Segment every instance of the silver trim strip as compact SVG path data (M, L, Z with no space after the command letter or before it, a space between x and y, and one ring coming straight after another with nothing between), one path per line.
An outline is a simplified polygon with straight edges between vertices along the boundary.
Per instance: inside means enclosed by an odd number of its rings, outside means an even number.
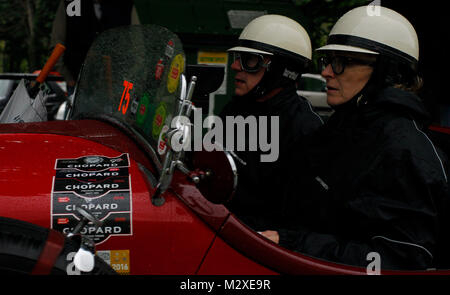
M413 120L412 120L414 125L416 129L424 135L430 143L433 148L434 151L440 163L442 171L444 175L446 181L447 183L447 176L441 159L438 154L436 149L433 143L429 138L423 131L419 129L415 121Z
M433 259L435 259L434 258L431 252L424 247L420 245L407 242L399 241L390 239L383 236L375 236L371 238L373 239L372 240L377 238L381 238L387 240L387 241L401 244L418 247L419 248L423 250Z
M316 115L319 119L321 122L323 126L324 122L320 116L320 115L315 112L312 107L311 102L307 99L305 98L306 101L312 113ZM300 95L297 96L301 97Z

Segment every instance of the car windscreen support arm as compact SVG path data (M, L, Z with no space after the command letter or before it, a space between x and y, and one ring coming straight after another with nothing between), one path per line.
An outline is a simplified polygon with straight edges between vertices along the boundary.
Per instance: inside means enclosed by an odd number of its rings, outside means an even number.
M158 206L163 205L165 201L162 195L167 189L171 183L175 168L184 167L184 165L182 165L183 151L175 151L171 146L171 140L173 136L179 136L179 142L183 145L190 137L190 126L188 126L182 121L178 120L175 125L176 127L171 129L167 134L167 143L169 148L165 158L159 180L154 194L151 199L153 205ZM181 78L181 87L180 102L178 112L178 118L185 117L189 117L193 107L192 98L197 80L197 76L192 76L187 88L186 85L186 78L182 73Z

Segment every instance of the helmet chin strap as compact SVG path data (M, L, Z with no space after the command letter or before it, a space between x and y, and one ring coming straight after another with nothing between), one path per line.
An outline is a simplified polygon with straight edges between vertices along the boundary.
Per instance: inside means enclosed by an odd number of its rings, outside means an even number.
M286 67L282 66L277 66L273 61L267 69L259 83L247 94L244 96L247 98L254 101L261 100L263 98L264 101L270 98L275 95L280 91L273 91L275 90L284 88L289 85L295 83L295 81L283 77L283 73Z
M364 87L356 96L363 96L358 100L357 104L359 105L369 103L371 99L373 99L377 94L379 92L383 89L391 85L386 74L389 72L389 67L387 63L382 58L378 58L376 63L372 74L369 80Z
M269 66L261 79L257 85L246 95L249 99L254 100L256 100L263 97L271 88L271 84L272 84L271 78L276 78L274 77L270 77L273 71L272 71L270 66Z

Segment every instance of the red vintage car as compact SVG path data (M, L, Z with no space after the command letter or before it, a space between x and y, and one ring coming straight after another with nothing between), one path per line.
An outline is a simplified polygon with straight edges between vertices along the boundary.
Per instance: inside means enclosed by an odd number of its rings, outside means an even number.
M185 153L173 149L170 143L174 137L183 143L189 134L188 124L173 119L178 115L189 115L194 104L201 105L204 96L219 86L221 81L214 81L212 72L221 70L213 67L185 66L182 45L177 36L164 28L156 26L130 26L107 31L98 38L89 51L77 86L74 103L70 108L70 120L0 125L0 270L22 273L82 274L89 273L104 273L163 275L192 275L367 274L367 269L323 261L282 248L241 223L223 204L231 197L238 180L232 155L222 151ZM380 271L384 274L420 274L416 272ZM425 274L450 274L450 271L432 270Z

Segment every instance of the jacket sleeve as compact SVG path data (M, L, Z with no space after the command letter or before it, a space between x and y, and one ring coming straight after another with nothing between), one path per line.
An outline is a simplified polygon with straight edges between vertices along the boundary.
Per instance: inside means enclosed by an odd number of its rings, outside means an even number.
M347 237L330 234L314 232L304 228L297 230L280 230L279 234L281 246L312 257L324 260L348 265L359 266L365 268L373 261L370 254L377 253L380 257L380 263L381 269L400 270L422 270L433 267L433 256L427 249L419 245L406 242L393 240L382 236L371 239L363 240L352 239Z
M280 236L280 245L307 255L335 262L363 267L367 267L371 261L367 256L371 252L379 253L381 260L381 269L426 269L434 266L434 256L439 232L438 208L441 201L448 193L439 167L433 166L433 161L417 158L406 151L391 150L381 155L376 165L359 177L355 186L347 189L348 196L339 196L343 203L343 211L331 216L335 216L336 220L330 220L326 222L339 224L335 231L321 232L312 228L298 226L294 229L289 230L283 229L278 231Z

